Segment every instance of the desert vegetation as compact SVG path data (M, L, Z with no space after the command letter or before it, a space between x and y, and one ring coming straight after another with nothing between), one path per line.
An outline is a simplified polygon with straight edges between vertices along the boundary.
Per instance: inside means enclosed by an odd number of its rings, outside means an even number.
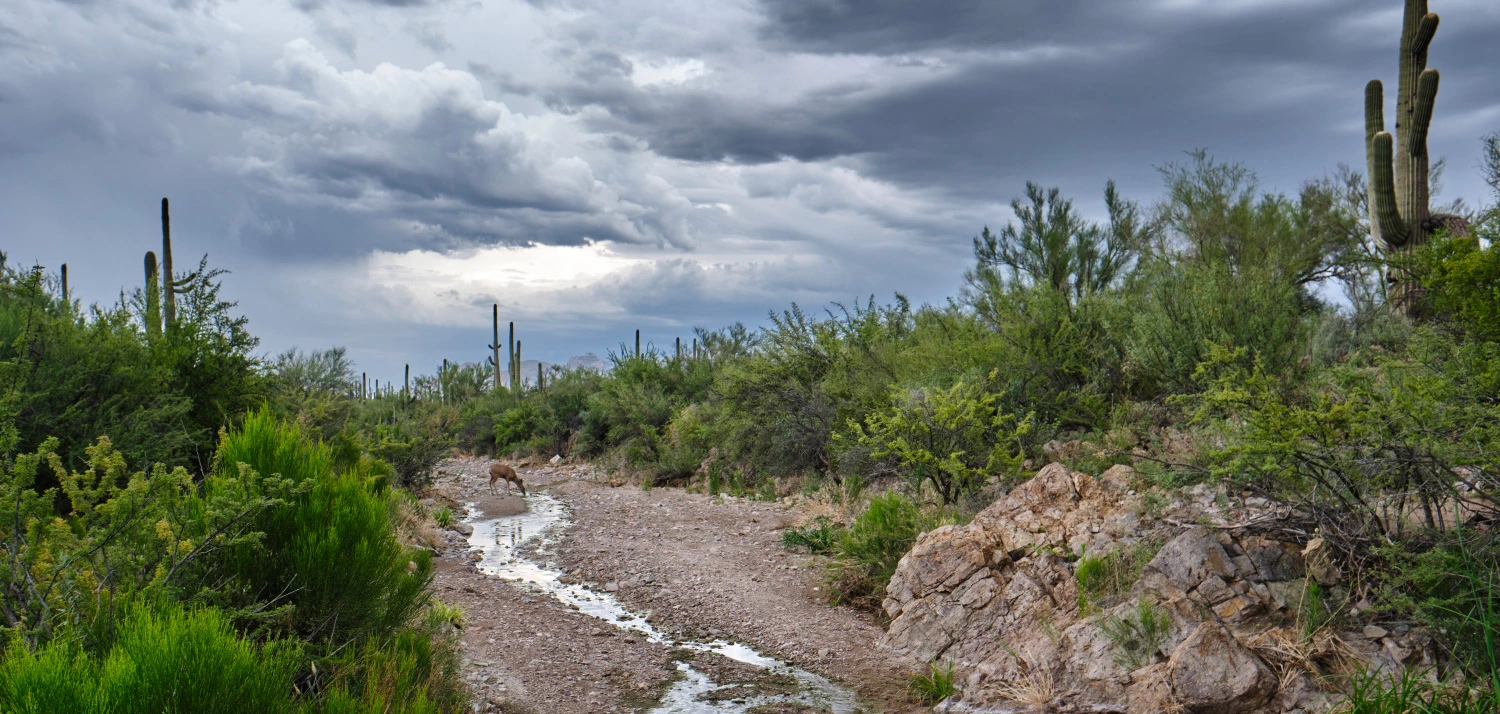
M83 306L69 296L65 275L0 262L0 628L0 710L24 712L202 711L206 702L233 700L256 712L458 712L467 706L453 630L461 616L431 597L432 558L400 528L440 459L452 452L597 460L624 482L770 500L806 497L824 512L782 535L786 546L826 557L830 601L878 611L897 563L925 531L964 522L1053 460L1091 474L1129 463L1148 505L1203 483L1267 504L1266 532L1324 549L1343 582L1303 598L1307 637L1356 610L1428 628L1444 656L1432 671L1395 680L1366 676L1348 681L1350 711L1495 711L1500 705L1500 510L1500 133L1483 138L1489 195L1479 208L1433 205L1425 138L1438 80L1420 67L1403 67L1400 106L1417 120L1396 137L1385 132L1380 84L1369 87L1367 173L1345 168L1285 192L1263 185L1252 166L1196 149L1161 165L1157 198L1138 204L1107 181L1102 221L1090 221L1061 190L1028 183L1003 226L976 228L972 264L944 304L866 298L820 311L784 305L759 328L696 329L687 349L620 345L607 372L555 370L524 381L514 327L504 345L496 310L489 364L445 363L392 384L370 383L341 348L262 355L245 319L219 293L226 274L203 259L191 274L174 274L165 200L162 257L147 252L142 284L111 305ZM1143 551L1071 554L1082 610L1109 611L1152 554ZM1166 625L1157 606L1143 601L1102 625L1132 669L1154 658ZM911 686L933 703L954 693L953 664L936 663ZM429 515L446 526L456 515L443 508Z

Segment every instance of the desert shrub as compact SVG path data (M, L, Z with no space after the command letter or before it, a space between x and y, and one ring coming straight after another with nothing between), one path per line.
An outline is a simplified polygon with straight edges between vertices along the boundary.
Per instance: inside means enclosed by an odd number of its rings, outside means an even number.
M1147 393L1192 391L1194 371L1216 345L1245 348L1241 358L1247 364L1256 360L1268 371L1276 375L1297 361L1304 350L1310 325L1302 317L1309 311L1301 288L1294 284L1265 278L1251 271L1238 274L1223 266L1153 261L1141 271L1133 300L1134 314L1125 342L1130 372Z
M302 487L286 507L264 513L256 525L265 534L256 545L235 550L232 562L253 603L290 604L282 626L304 638L336 645L393 631L424 606L431 574L430 552L402 547L392 529L392 496L378 485L380 479L356 472L335 473L329 448L307 440L296 426L280 421L265 410L247 417L243 428L224 435L216 465L220 474L238 473L243 465L260 474L278 476Z
M1150 251L1132 285L1132 321L1125 341L1131 372L1147 391L1189 391L1197 364L1205 358L1210 345L1245 348L1245 359L1256 360L1269 372L1277 374L1299 360L1305 352L1309 327L1305 318L1320 309L1311 286L1340 274L1359 257L1364 232L1358 217L1330 182L1308 183L1296 197L1261 192L1256 175L1241 164L1219 162L1202 150L1190 154L1190 162L1160 167L1167 191L1156 210L1164 240Z
M874 498L848 529L840 533L834 548L834 558L829 572L835 601L878 608L885 595L885 589L900 559L912 546L921 533L958 520L953 514L937 509L925 509L900 493L890 492Z
M581 415L577 446L585 455L599 455L610 449L619 449L629 464L649 465L659 461L664 430L681 407L705 397L712 378L706 364L690 360L678 361L664 354L652 353L622 357L612 356L614 367L609 378L598 381L598 389L587 395L585 408Z
M87 647L98 647L109 641L123 609L135 602L168 598L217 600L223 593L211 588L229 574L222 560L237 549L252 546L260 536L252 527L257 520L280 507L294 492L288 482L238 470L208 477L200 492L192 476L183 468L129 472L125 459L105 437L86 450L86 469L69 470L54 449L56 442L48 440L34 453L10 456L15 437L0 418L0 452L7 455L0 473L0 497L6 505L1 519L0 605L8 615L11 636L34 648L65 632ZM43 472L57 488L39 489Z
M1453 531L1433 535L1423 548L1412 548L1409 544L1383 549L1390 570L1385 603L1400 612L1413 612L1445 645L1472 681L1489 683L1500 693L1500 665L1500 537L1490 530L1479 528L1460 528Z
M855 423L849 426L860 444L870 448L875 458L891 456L906 470L914 493L921 494L923 486L930 485L945 505L954 504L983 485L988 476L1019 477L1023 455L1019 453L1019 443L1031 429L1033 415L1019 418L999 408L1000 395L985 392L979 385L960 381L948 389L896 390L892 396L893 408L867 416L863 424Z
M359 379L344 347L335 347L325 350L302 351L294 347L276 356L268 366L272 398L269 403L278 415L295 421L313 438L328 438L340 433L357 406L351 395Z
M1090 428L1103 422L1122 393L1125 355L1116 323L1122 321L1120 297L1113 293L1095 293L1071 301L1067 295L1045 288L1016 288L992 283L986 286L971 286L965 298L991 330L990 363L997 371L992 389L1005 394L1007 409L1037 413L1038 422Z
M1500 340L1500 248L1493 243L1481 247L1478 237L1434 235L1418 255L1416 273L1421 276L1426 311L1436 316L1449 320L1459 329L1480 340L1493 341Z
M1457 504L1469 514L1491 514L1497 485L1491 445L1495 439L1496 395L1500 393L1500 346L1487 343L1457 343L1429 331L1416 333L1407 355L1393 356L1378 351L1368 362L1354 360L1329 371L1323 380L1304 389L1290 389L1259 368L1239 367L1243 351L1215 350L1199 374L1207 385L1198 412L1199 421L1224 425L1225 448L1215 452L1214 474L1294 506L1295 517L1311 519L1339 539L1339 547L1367 547L1372 537L1399 539L1419 529L1447 530L1438 513Z
M147 338L128 303L93 308L87 315L48 292L39 272L19 272L6 265L0 255L0 361L20 360L26 364L23 378L8 385L9 397L17 403L13 417L23 451L34 451L45 439L56 439L56 451L71 468L87 463L86 449L106 434L129 462L142 465L163 463L183 465L198 474L208 469L217 430L265 396L264 380L251 353L257 342L245 329L244 319L232 316L235 305L218 299L217 271L207 270L201 288L182 300L176 325L165 334Z
M1441 643L1484 678L1495 669L1493 582L1481 574L1493 573L1500 558L1483 525L1495 518L1496 465L1492 444L1496 443L1496 396L1500 394L1500 347L1492 343L1455 341L1428 328L1415 332L1404 355L1377 351L1328 370L1321 380L1301 388L1288 388L1259 370L1216 367L1234 361L1212 358L1201 373L1211 382L1198 414L1220 420L1225 447L1214 454L1213 473L1235 484L1264 494L1288 507L1283 526L1306 533L1317 528L1345 573L1365 572L1397 594L1391 605L1431 623Z
M0 665L0 710L19 713L142 714L183 713L236 710L274 713L294 711L292 680L302 660L296 643L274 642L262 647L239 637L226 617L213 609L190 612L174 606L155 612L143 609L124 619L114 645L101 657L90 657L68 641L55 642L33 652L16 643Z
M545 388L529 392L515 399L514 403L493 417L493 441L496 452L529 451L545 454L568 455L574 434L583 428L590 397L600 391L604 377L589 370L574 370L559 373L550 378Z

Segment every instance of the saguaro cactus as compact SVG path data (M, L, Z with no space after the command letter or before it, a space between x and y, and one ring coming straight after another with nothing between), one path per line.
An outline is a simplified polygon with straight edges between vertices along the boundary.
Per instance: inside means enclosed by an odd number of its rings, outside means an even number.
M635 332L635 358L641 358L641 332L638 328Z
M514 391L519 387L518 372L518 361L516 354L515 328L513 320L509 324L508 351L508 363L507 367L511 390Z
M1378 78L1367 83L1365 105L1368 181L1367 185L1371 232L1388 257L1409 257L1438 228L1463 231L1465 227L1462 218L1443 214L1433 216L1430 211L1430 160L1427 143L1440 78L1438 70L1427 68L1428 50L1439 24L1439 16L1428 11L1428 0L1406 0L1399 59L1399 77L1396 102L1395 136L1385 130L1383 84ZM1388 277L1391 299L1411 316L1417 312L1417 284L1399 263Z
M61 294L62 300L65 304L69 303L68 267L66 263L62 263L60 268L61 290Z
M493 332L492 343L488 346L492 349L493 355L488 359L494 370L494 389L498 390L502 384L501 379L501 367L499 351L500 347L498 339L498 304L494 304L492 313L493 327Z
M522 344L520 340L516 340L515 344L514 363L514 369L512 370L513 380L516 385L518 391L524 387L524 383L520 373L523 362L522 357Z
M144 258L144 271L145 275L144 296L145 301L143 318L148 337L155 337L160 335L162 330L160 285L157 258L154 252L146 251Z
M194 284L199 275L195 271L179 279L174 275L171 241L169 200L165 196L161 203L161 215L163 243L161 261L161 281L163 296L162 303L165 320L165 327L169 329L176 323L176 294L181 293L185 294L194 290Z

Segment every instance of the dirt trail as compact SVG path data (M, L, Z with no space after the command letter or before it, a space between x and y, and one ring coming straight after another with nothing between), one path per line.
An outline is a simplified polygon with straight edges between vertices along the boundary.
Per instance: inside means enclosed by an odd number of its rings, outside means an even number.
M684 636L714 636L742 642L852 688L872 712L922 712L907 697L903 686L917 664L875 647L882 631L866 614L825 604L820 574L809 558L782 550L779 528L796 519L796 512L787 505L713 498L676 489L616 487L595 480L590 466L518 468L529 489L545 489L570 506L572 526L552 549L570 581L594 583L662 630ZM557 602L477 572L465 538L446 531L449 545L440 558L434 587L440 600L463 607L469 622L462 635L478 700L491 711L574 712L635 712L648 710L677 674L671 649L625 633ZM513 512L523 504L518 496L494 498L488 494L487 461L454 459L441 466L435 488L461 502L476 502L488 513Z

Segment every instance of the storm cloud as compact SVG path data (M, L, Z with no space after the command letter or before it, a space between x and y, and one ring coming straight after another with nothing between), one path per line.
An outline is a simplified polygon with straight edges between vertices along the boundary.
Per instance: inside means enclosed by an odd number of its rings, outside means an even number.
M68 265L82 298L106 302L140 281L140 255L157 241L155 201L172 196L178 251L209 254L269 351L343 343L370 372L483 357L489 304L496 302L527 336L527 356L553 360L610 348L638 327L663 344L694 327L761 320L768 310L900 293L934 303L957 291L974 233L1008 219L1007 203L1028 180L1060 185L1094 213L1107 178L1148 203L1157 192L1156 167L1200 146L1224 159L1244 161L1280 191L1362 158L1361 89L1370 77L1394 79L1400 0L931 0L247 0L75 2L16 0L0 13L0 242L13 261ZM1488 0L1432 0L1444 20L1430 62L1444 72L1432 149L1449 160L1446 198L1485 199L1476 171L1480 136L1500 129L1500 93L1489 70L1500 65L1500 7Z

